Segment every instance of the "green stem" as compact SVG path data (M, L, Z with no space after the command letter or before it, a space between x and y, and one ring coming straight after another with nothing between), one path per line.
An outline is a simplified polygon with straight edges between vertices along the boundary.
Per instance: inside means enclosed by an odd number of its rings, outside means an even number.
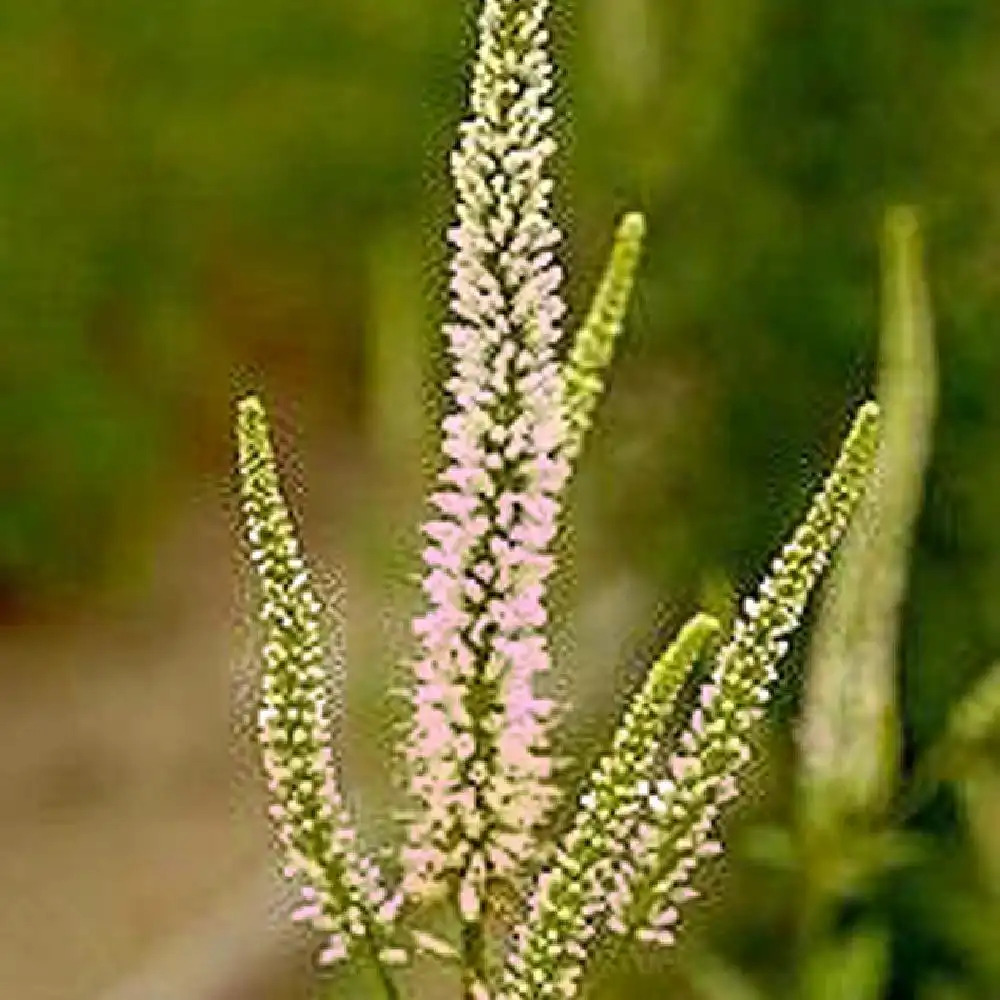
M383 963L377 960L376 967L380 981L385 994L386 1000L400 1000L400 994L394 982L388 972Z
M386 1000L401 1000L401 995L386 966L380 957L379 950L379 945L371 933L367 933L365 938L373 965L380 981Z
M927 804L943 783L949 780L951 771L954 766L954 755L946 753L939 747L934 747L919 759L908 783L898 791L892 812L896 825L901 825L912 819L915 814Z
M463 922L461 935L463 1000L480 1000L473 990L477 984L486 985L486 941L483 921L481 917L473 921Z

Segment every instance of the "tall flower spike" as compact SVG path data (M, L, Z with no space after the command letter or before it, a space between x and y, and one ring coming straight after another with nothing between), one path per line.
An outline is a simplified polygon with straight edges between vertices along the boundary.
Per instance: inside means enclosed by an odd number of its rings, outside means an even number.
M640 213L629 213L620 221L610 256L587 317L577 334L563 373L563 402L567 424L566 456L573 462L579 453L595 407L603 387L602 375L610 363L630 298L645 232L645 219Z
M558 846L553 863L542 875L529 902L527 916L514 935L514 945L506 972L508 997L531 997L525 972L545 962L555 941L574 941L581 950L596 931L596 916L605 909L604 900L614 888L619 869L635 833L635 827L655 790L653 770L678 692L696 662L718 635L719 625L715 619L700 613L685 625L674 642L653 665L644 684L625 713L613 739L611 751L598 762L579 801L580 805L569 831ZM575 963L565 968L564 991L582 972L582 964Z
M463 123L451 166L458 198L458 223L448 233L456 252L451 266L452 320L444 327L454 370L446 384L451 406L443 422L444 467L430 501L436 513L422 528L428 539L423 586L430 608L412 623L421 648L415 666L411 729L405 752L413 811L403 861L405 891L420 896L453 877L463 921L480 921L488 879L513 873L532 853L532 832L554 800L547 734L554 704L536 695L536 677L549 669L543 587L554 565L548 550L556 531L560 492L568 477L560 375L554 352L564 307L558 293L562 274L551 253L561 236L548 217L551 183L544 171L556 144L544 134L553 112L544 101L552 85L544 19L548 0L484 0L479 22L479 48L470 91L471 117Z
M799 624L807 599L862 496L874 464L878 441L878 408L871 402L861 408L833 469L802 523L773 563L755 598L747 601L670 759L669 774L652 786L633 836L622 852L612 892L598 902L588 892L567 893L543 909L555 915L532 924L516 941L509 961L503 999L570 998L576 996L582 972L601 928L618 935L635 931L638 938L655 943L671 944L679 916L677 906L697 893L690 886L690 876L702 858L713 856L722 849L711 833L722 806L737 794L737 777L751 755L747 736L769 698L788 636ZM564 858L538 881L542 901L574 871Z
M257 576L261 600L258 617L264 631L262 695L258 736L272 800L269 811L284 860L283 875L300 882L302 902L292 918L308 923L328 936L318 962L327 965L345 958L353 939L364 938L375 951L385 948L398 900L387 892L377 866L358 851L355 832L340 793L330 745L331 710L320 619L321 605L314 591L280 487L264 409L258 398L251 395L238 403L237 426L242 512L252 565Z

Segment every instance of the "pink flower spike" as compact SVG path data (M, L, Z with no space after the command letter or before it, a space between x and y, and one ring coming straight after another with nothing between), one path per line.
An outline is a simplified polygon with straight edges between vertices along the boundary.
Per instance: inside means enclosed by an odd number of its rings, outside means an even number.
M547 727L557 713L535 684L549 668L544 580L552 573L551 552L570 464L559 454L568 435L562 405L562 373L555 356L565 309L560 297L562 273L555 254L561 236L550 219L551 184L545 169L555 147L545 133L550 72L543 29L544 1L520 9L505 0L485 0L480 21L480 54L470 92L470 111L451 159L458 215L447 233L453 252L449 282L450 315L444 329L452 370L445 384L449 400L441 425L442 466L424 532L431 542L423 552L425 609L415 620L414 721L403 757L409 762L413 820L408 833L411 884L442 882L449 873L466 885L468 858L495 858L495 875L513 875L516 863L530 861L530 846L516 859L498 841L506 829L523 829L527 815L540 822L554 797ZM473 773L483 793L466 809L457 809L451 789L461 787ZM457 707L433 717L422 709L439 701L442 686L455 687ZM516 101L496 96L517 92Z

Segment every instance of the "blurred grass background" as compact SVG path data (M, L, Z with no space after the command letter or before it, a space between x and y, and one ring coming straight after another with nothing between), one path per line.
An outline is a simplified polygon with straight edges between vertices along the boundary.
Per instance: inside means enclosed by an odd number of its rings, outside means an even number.
M404 639L422 471L433 456L433 393L445 285L443 232L451 217L446 159L462 109L472 41L472 5L409 0L145 0L32 0L0 9L0 682L22 721L5 773L6 863L14 906L51 897L26 932L39 947L53 933L70 949L61 973L12 944L1 996L87 999L205 901L210 887L189 874L190 855L227 856L215 794L226 795L228 675L241 656L230 485L232 397L258 387L274 408L307 543L348 567L353 670L351 748L360 796L384 802L383 685ZM611 725L606 706L636 677L659 638L700 601L720 610L753 581L831 459L848 407L871 391L879 345L879 225L888 204L921 207L941 369L938 418L901 627L903 766L936 740L953 705L1000 650L1000 167L1000 8L990 0L582 0L557 5L554 23L563 119L558 212L565 228L571 314L579 319L603 262L615 218L632 208L648 214L649 236L627 333L573 494L575 558L562 595L569 613L562 682L578 703L579 744ZM881 908L892 944L885 996L926 1000L998 1000L997 932L981 908L985 871L997 872L996 775L971 821L958 788L939 792L910 823L926 837L926 861L891 876L863 905ZM802 643L797 644L758 791L733 831L733 851L695 927L694 941L760 984L766 995L789 995L787 935L796 887L741 853L740 830L790 816L791 720L800 700ZM133 918L86 884L68 901L59 872L77 871L128 828L138 871L158 870L140 907L150 926L140 941L113 928ZM621 962L602 982L600 996L655 995L738 997L741 986L695 986L672 957ZM148 784L155 768L174 773L192 844L172 868L170 846L142 840L152 805L121 798L121 787ZM48 798L37 796L39 759L76 756L95 740L108 744L85 777L56 760ZM161 757L146 747L135 712L162 720ZM190 775L212 760L218 781L192 799ZM64 867L31 855L44 826ZM263 829L240 819L237 838L250 855ZM184 906L158 900L157 884L188 887Z

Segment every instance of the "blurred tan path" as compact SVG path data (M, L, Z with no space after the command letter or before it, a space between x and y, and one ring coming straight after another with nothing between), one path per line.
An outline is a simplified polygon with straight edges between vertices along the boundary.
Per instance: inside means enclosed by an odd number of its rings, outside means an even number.
M0 761L0 997L21 1000L130 1000L144 981L145 1000L182 1000L163 980L151 990L148 970L164 968L185 988L183 1000L203 1000L241 948L266 954L282 921L268 918L277 893L269 878L268 840L257 802L237 803L233 788L234 760L230 747L230 672L235 654L233 539L218 497L202 497L165 542L154 570L126 603L78 624L68 633L0 634L0 724L4 750ZM252 783L243 782L238 792L252 792Z

